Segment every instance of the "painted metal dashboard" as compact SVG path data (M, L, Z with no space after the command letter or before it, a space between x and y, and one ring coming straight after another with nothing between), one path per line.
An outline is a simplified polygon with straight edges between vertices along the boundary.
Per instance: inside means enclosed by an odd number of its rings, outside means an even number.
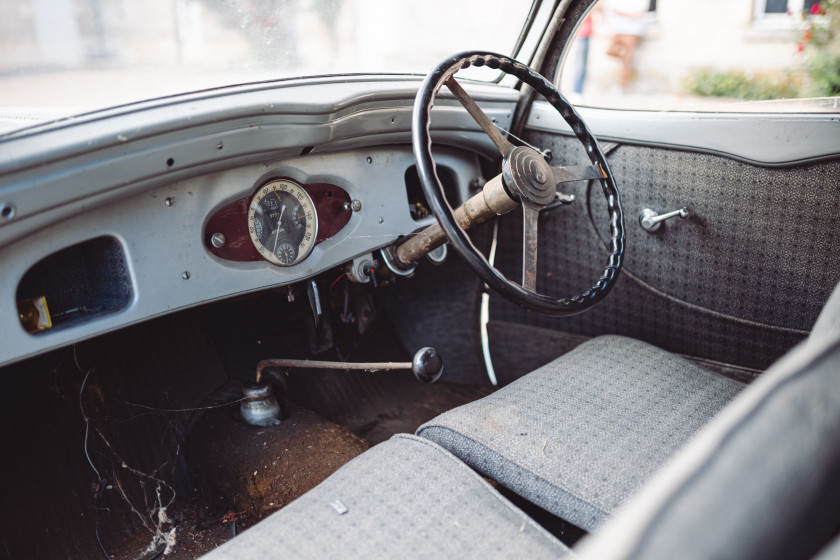
M238 295L297 283L381 247L433 220L412 218L406 186L407 171L415 164L410 145L410 118L417 77L344 77L258 84L157 100L77 117L0 136L0 204L14 207L11 218L0 214L0 366L173 311ZM212 245L213 233L226 233L226 247L255 245L242 237L248 228L243 201L250 200L260 186L280 178L305 187L316 206L321 227L306 257L285 267L252 255L236 258ZM459 193L466 193L470 182L480 174L477 153L493 153L493 145L453 99L440 99L433 127L441 164L450 169ZM507 128L518 95L506 87L473 85L470 91L492 118ZM45 295L57 324L42 330L29 330L21 320L25 306ZM233 210L234 229L217 230L218 219Z
M90 294L84 318L74 319L38 333L27 332L22 326L13 303L1 311L4 335L0 340L0 355L5 362L182 308L303 280L395 241L400 236L431 223L434 218L412 219L405 184L406 173L415 163L409 146L400 147L361 149L291 158L213 173L156 188L63 221L0 250L5 266L0 290L6 302L17 302L55 291L46 299L50 305L67 299L62 279L74 284L103 283L105 293ZM247 223L247 204L256 188L279 176L322 192L321 219L327 223L307 257L292 266L279 266L248 252ZM439 164L452 170L460 192L466 193L472 180L481 174L476 154L444 149L438 155ZM247 249L232 253L213 247L212 236L218 229ZM80 304L64 302L58 312L78 311ZM358 210L344 210L344 202L358 202ZM61 253L79 247L85 248L62 259ZM77 270L79 261L88 263L89 270ZM43 266L52 258L56 266Z

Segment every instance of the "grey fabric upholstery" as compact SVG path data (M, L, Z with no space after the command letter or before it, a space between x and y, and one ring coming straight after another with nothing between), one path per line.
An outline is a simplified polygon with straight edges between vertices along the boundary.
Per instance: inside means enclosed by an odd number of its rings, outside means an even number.
M813 560L840 560L840 536L838 536L830 543L813 558Z
M824 306L818 317L810 334L810 338L812 341L817 339L834 337L840 334L840 285L838 285Z
M420 427L417 434L441 444L469 465L554 514L590 531L599 526L626 498L640 488L651 472L664 462L745 386L741 383L703 369L679 357L645 343L618 336L604 336L592 340L487 397L448 412Z
M839 297L832 297L833 306L827 306L813 334L768 370L690 442L683 450L590 541L583 544L583 555L594 560L627 559L722 559L811 558L840 532L840 346L840 329L836 329Z
M355 458L311 491L239 536L204 557L209 560L291 558L474 558L483 560L502 557L557 558L567 553L567 548L499 494L486 482L445 450L427 440L408 435L398 435ZM331 504L339 499L347 511L341 515Z
M621 275L607 299L583 314L558 319L530 313L498 296L491 296L490 316L494 320L520 323L590 337L609 332L646 341L673 352L764 371L805 337L840 276L840 254L837 250L837 204L837 186L840 182L840 158L778 169L737 161L727 157L662 147L621 144L607 158L619 185L627 224L626 257ZM540 245L537 284L542 292L556 297L582 293L600 275L604 266L609 225L605 200L596 183L564 183L563 192L584 203L575 210L543 213L539 234L552 242ZM510 279L521 275L522 238L521 211L500 217L496 267ZM561 165L589 165L589 159L576 137L528 131L522 139L542 149L550 149ZM644 207L663 211L688 206L692 217L672 223L652 235L637 225L638 214Z

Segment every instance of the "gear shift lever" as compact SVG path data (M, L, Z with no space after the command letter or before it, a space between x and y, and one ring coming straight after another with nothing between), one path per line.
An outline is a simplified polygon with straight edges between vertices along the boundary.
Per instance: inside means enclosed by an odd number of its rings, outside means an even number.
M359 363L288 359L268 359L259 362L256 369L256 381L260 382L263 370L268 367L322 369L334 369L348 371L365 371L374 372L379 371L410 370L418 380L424 383L433 383L439 379L443 371L443 361L441 355L432 347L423 347L415 354L411 362L381 362Z

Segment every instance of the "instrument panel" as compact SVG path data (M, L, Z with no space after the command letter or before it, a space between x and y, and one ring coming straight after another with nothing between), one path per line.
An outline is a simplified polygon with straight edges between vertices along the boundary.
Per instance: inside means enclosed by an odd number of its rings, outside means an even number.
M222 259L234 261L254 261L265 260L279 267L287 267L295 265L306 259L317 244L333 236L347 224L352 213L352 205L348 193L338 186L327 184L301 184L289 178L273 178L259 186L253 194L229 204L215 212L208 221L204 233L205 242L211 252Z
M265 259L279 266L290 266L305 259L314 247L318 225L318 217L311 198L303 188L292 181L280 179L271 181L259 189L253 197L248 210L247 221L250 237L256 248Z

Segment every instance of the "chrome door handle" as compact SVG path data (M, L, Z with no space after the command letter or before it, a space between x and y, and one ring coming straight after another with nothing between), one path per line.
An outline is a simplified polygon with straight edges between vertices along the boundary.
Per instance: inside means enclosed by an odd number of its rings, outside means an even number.
M658 230L664 221L676 217L685 218L689 216L688 208L684 207L681 209L661 214L659 214L653 210L648 208L644 209L639 216L639 222L644 231L651 232Z

